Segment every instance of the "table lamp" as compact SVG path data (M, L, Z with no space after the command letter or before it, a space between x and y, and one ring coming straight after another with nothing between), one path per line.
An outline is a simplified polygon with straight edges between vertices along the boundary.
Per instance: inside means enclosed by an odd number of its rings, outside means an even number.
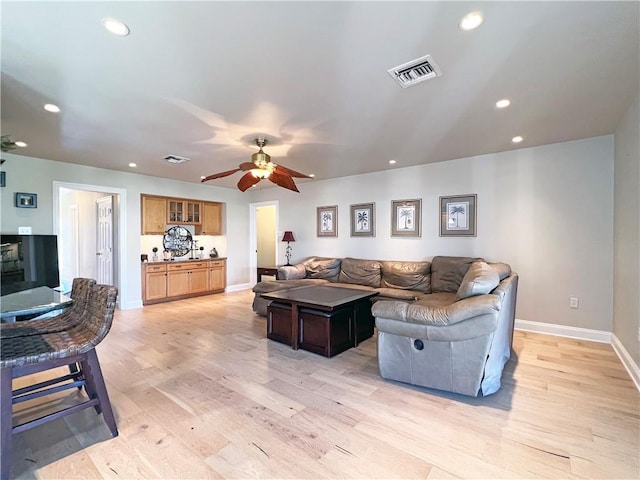
M286 258L287 262L286 264L287 266L291 265L290 260L292 252L292 247L290 246L290 242L295 242L295 239L292 231L285 231L283 237L281 241L286 242L287 242L287 245L285 253Z

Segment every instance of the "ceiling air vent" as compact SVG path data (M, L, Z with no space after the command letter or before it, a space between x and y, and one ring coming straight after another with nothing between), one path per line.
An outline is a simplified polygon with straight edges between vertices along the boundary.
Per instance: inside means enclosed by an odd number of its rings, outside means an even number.
M404 88L406 88L417 83L442 75L440 68L434 62L430 55L425 56L420 58L406 63L388 70L388 73Z
M174 164L179 164L184 163L190 160L189 158L184 157L176 155L167 155L167 156L163 158L168 162Z

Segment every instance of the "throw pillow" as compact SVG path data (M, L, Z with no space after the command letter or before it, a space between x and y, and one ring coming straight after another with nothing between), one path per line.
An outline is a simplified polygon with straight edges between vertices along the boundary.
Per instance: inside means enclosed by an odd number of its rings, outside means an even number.
M493 289L497 287L500 281L498 273L495 269L483 261L475 261L470 267L464 277L456 294L455 300L457 301L468 297L490 293Z

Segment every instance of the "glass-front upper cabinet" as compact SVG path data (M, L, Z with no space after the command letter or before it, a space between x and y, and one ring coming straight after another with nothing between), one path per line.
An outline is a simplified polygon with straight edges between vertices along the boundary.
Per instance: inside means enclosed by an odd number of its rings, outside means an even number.
M168 200L168 223L173 224L201 224L201 202L196 202L184 200Z

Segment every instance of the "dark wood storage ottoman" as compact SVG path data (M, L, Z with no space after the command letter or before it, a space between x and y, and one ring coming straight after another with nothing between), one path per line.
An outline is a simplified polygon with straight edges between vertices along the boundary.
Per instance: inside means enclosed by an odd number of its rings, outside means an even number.
M361 342L373 336L374 333L375 319L371 312L371 307L372 305L370 300L366 300L355 304L353 308L355 312L355 341L354 346L357 346Z
M292 309L291 305L272 302L268 305L267 312L267 338L279 342L289 345L292 345L292 340L291 335L292 331L292 327L291 323L292 319Z
M354 346L353 317L353 308L350 307L328 312L306 308L301 308L299 312L299 334L298 343L300 348L328 357L336 355Z

